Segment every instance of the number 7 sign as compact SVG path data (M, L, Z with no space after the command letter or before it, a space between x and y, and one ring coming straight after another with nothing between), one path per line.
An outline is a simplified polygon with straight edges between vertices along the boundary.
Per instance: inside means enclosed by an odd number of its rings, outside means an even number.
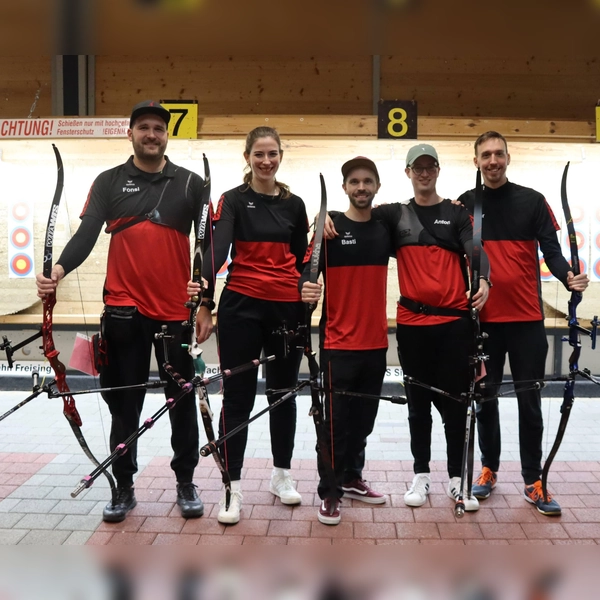
M196 100L160 100L161 105L171 113L171 118L168 129L171 138L184 139L196 139L198 126L198 106Z

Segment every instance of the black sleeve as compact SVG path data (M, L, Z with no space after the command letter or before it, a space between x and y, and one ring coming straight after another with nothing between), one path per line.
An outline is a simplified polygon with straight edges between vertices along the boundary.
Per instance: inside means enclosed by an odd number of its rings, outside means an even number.
M536 237L538 241L547 266L551 273L568 289L567 278L568 272L572 270L569 264L563 255L557 236L554 216L550 208L542 197L539 202L536 213L536 220L537 226Z
M474 190L470 190L465 192L458 197L457 200L459 202L466 208L470 215L473 213L474 197Z
M309 230L308 219L304 202L300 199L298 199L300 204L297 221L291 237L290 246L290 250L296 257L296 268L299 274L302 274L303 270L303 264L308 246L307 239L307 234Z
M98 238L104 222L90 215L83 215L80 225L73 237L69 241L63 250L56 264L60 264L63 268L66 275L82 264L90 254Z
M382 222L391 233L402 215L402 203L392 203L390 204L382 204L372 208L371 217Z

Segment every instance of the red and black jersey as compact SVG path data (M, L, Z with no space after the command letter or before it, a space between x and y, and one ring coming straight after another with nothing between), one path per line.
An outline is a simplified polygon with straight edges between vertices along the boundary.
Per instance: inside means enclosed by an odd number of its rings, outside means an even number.
M401 296L418 303L433 307L463 310L468 310L468 276L466 270L465 254L470 255L472 250L472 222L464 207L453 205L449 199L430 206L419 206L413 198L406 204L397 203L379 206L373 209L373 217L384 221L391 228L397 261L399 286ZM420 315L398 304L397 313L397 323L407 325L436 325L454 320L459 317L421 314ZM488 271L485 253L481 252L482 274Z
M206 293L206 297L214 297L215 274L224 263L231 246L231 262L226 284L228 289L258 299L289 302L300 301L297 284L307 245L308 222L304 201L295 195L285 198L281 193L277 196L259 194L245 184L226 192L221 196L216 213L213 218L214 228L214 247L208 250L204 258L203 276L209 283Z
M153 319L178 320L187 318L189 311L183 306L187 300L186 284L190 277L190 251L189 236L193 222L199 218L203 181L200 176L167 160L161 173L147 173L134 166L132 156L126 163L101 173L92 184L81 218L89 216L107 223L106 233L112 233L107 262L107 273L104 291L104 303L115 306L136 306L142 314Z
M391 248L389 231L384 224L374 219L364 222L353 221L342 213L335 213L332 219L339 236L326 242L320 256L320 269L325 279L325 289L320 327L321 347L327 350L369 350L388 348L386 305L387 267ZM305 259L306 264L299 284L300 290L304 282L310 279L310 246Z
M570 268L562 254L556 233L559 228L553 213L543 196L535 190L509 182L495 189L483 187L483 221L482 236L491 266L491 279L494 287L481 313L481 322L504 322L537 321L544 319L539 266L538 243L548 268L565 286ZM459 200L472 213L476 191L472 190L460 196Z

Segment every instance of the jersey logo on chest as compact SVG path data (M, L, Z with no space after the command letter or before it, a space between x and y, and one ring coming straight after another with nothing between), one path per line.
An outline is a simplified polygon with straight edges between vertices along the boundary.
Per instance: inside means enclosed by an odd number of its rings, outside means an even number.
M344 236L341 240L341 244L344 245L352 245L357 244L357 240L353 237L351 232L346 232L345 231Z
M123 188L123 192L138 192L140 191L140 187L135 184L132 180L128 180Z
M451 220L436 219L434 222L435 225L449 225L451 224Z

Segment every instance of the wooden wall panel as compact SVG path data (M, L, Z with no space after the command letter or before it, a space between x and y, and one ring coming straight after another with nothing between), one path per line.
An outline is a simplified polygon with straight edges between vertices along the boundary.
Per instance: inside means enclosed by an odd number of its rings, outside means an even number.
M49 56L26 57L0 56L0 118L23 118L28 116L36 95L37 90L40 90L40 96L33 114L34 117L51 115L52 108L51 87L51 64Z
M388 56L381 60L381 96L387 99L417 99L419 115L438 116L494 117L533 119L567 119L584 120L593 119L595 106L599 95L596 82L600 79L600 61L592 57L579 57L566 55L558 59L529 57L511 59L479 56L464 58L442 56L435 58L404 58L397 56Z
M255 114L312 114L366 115L372 112L372 66L370 57L355 59L329 58L243 59L235 56L220 60L204 60L187 57L155 58L151 64L135 57L104 57L97 58L97 113L103 115L123 114L138 101L145 98L192 98L198 100L200 115ZM497 117L529 119L588 120L593 118L593 110L599 95L594 83L600 78L600 61L590 57L564 56L559 59L528 57L501 59L480 56L461 58L441 55L435 58L428 57L410 58L399 56L382 56L380 96L385 99L417 99L421 116Z
M147 98L197 98L201 115L369 115L372 111L372 58L366 55L358 58L328 57L266 59L232 56L220 59L186 57L168 57L98 56L96 62L96 105L98 115L125 115L137 101ZM600 95L596 83L600 78L600 59L593 55L583 57L574 53L556 57L528 56L498 58L483 54L469 56L447 55L411 57L393 55L381 57L381 98L417 99L421 116L445 117L528 119L593 121L593 109ZM40 98L33 116L51 115L51 68L49 56L0 58L0 118L26 117L39 88Z
M147 58L99 56L96 63L97 115L117 115L126 113L139 101L149 98L173 98L198 99L200 114L327 114L370 114L372 102L371 89L372 70L370 57L344 60L323 58L250 59L233 56L219 60L203 60L187 57L171 57L157 58L149 64Z

